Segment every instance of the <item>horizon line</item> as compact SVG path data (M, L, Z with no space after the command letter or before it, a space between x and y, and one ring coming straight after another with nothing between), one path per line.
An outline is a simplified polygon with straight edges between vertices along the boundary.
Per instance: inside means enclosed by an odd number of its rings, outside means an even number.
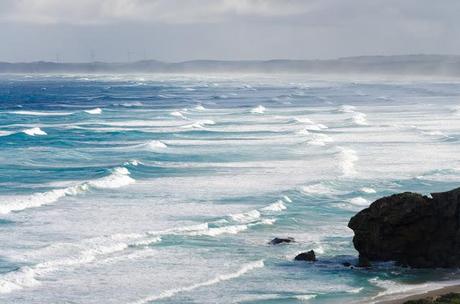
M328 58L299 59L291 58L254 59L193 59L174 61L170 61L155 59L143 59L128 61L105 61L101 60L87 61L68 61L44 60L44 59L29 61L6 61L0 60L0 64L29 64L36 63L59 64L93 64L97 63L110 64L128 64L144 62L158 62L168 64L176 64L205 61L210 62L262 62L285 61L332 61L348 59L367 58L379 58L384 57L388 58L393 57L454 57L460 57L460 54L419 53L414 54L400 54L384 55L380 54L370 55L358 55Z

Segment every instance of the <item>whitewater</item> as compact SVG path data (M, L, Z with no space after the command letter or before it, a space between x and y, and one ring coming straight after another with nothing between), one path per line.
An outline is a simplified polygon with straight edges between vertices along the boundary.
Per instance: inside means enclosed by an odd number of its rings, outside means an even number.
M371 303L409 292L449 285L460 279L458 271L408 269L382 262L371 270L345 268L341 263L358 261L352 242L352 231L346 227L350 217L380 197L403 191L417 191L425 194L457 188L460 183L460 118L459 113L460 83L452 80L340 80L298 75L235 75L231 76L179 75L1 75L0 80L0 292L0 303L114 303ZM318 263L292 261L297 253L315 249ZM296 243L273 247L267 243L275 237L294 237Z

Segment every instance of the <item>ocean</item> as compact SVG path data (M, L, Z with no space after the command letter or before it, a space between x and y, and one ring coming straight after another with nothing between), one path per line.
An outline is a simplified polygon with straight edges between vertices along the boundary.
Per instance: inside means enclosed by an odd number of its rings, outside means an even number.
M350 218L378 198L398 192L415 191L425 194L453 189L460 185L460 81L369 79L355 81L296 75L89 75L1 75L0 85L0 303L137 303L370 303L403 293L447 285L460 278L457 270L418 270L398 267L390 263L377 263L371 270L343 267L344 262L357 263L357 254L352 245L353 232L346 226ZM313 249L319 259L315 263L292 261L296 254ZM296 243L276 246L267 244L273 237L295 237Z

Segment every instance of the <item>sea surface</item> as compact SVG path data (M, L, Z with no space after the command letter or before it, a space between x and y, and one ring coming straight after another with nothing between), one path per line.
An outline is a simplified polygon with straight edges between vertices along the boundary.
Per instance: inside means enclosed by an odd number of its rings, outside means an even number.
M460 278L455 270L415 270L382 263L369 270L343 267L342 262L356 263L357 254L352 245L352 231L346 227L350 217L379 197L404 191L417 191L427 194L460 186L460 82L416 80L335 80L301 76L236 75L232 76L129 75L125 76L103 75L2 75L0 79L0 303L95 303L369 303L401 293L447 285ZM315 263L293 261L295 254L314 249L319 261ZM294 237L297 242L289 245L271 246L267 244L273 237Z

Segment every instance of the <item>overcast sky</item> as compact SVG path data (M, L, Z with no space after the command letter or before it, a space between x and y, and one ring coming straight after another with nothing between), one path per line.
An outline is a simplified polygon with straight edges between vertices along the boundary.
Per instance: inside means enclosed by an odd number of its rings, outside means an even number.
M167 61L178 61L194 59L317 59L361 55L420 54L460 54L460 0L218 0L0 0L0 61L26 61L45 60L75 62L94 60L107 61L122 61L146 59L155 59Z

